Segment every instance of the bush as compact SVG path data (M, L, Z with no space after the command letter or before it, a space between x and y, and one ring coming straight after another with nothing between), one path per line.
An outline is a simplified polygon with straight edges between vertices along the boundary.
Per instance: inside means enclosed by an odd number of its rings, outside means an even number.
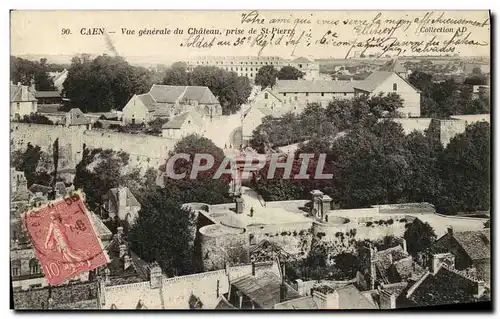
M367 222L366 225L368 227L369 227L374 223L370 222Z
M286 231L282 231L284 232L281 232L281 236L286 236L288 233Z
M407 221L407 219L405 218L403 218L399 220L399 222L404 223L408 222Z
M388 225L392 225L394 222L394 220L393 219L389 219L387 222Z
M317 235L317 237L321 239L322 238L327 235L323 232L318 232Z
M41 115L37 113L33 113L29 115L25 115L23 118L18 121L22 123L27 123L52 125L54 124L50 119L43 115Z
M293 236L297 236L297 231L294 230L293 232Z

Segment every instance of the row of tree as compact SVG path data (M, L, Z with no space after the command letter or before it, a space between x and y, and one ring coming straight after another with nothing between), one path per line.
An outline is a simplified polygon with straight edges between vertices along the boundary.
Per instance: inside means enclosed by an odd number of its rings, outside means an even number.
M490 113L490 100L489 91L480 91L477 97L473 95L473 85L482 85L486 84L486 76L480 73L473 75L465 80L464 83L459 83L452 79L448 79L442 82L435 83L432 73L421 72L417 70L409 76L408 81L421 91L421 117L446 118L452 115L471 114L479 114Z
M295 142L302 139L295 154L295 163L293 174L299 171L300 163L298 153L316 153L309 166L313 173L320 153L326 154L325 173L333 174L333 180L314 180L312 176L309 180L266 179L266 166L254 185L266 200L285 200L308 197L312 189L319 188L332 197L339 206L345 208L358 208L378 204L410 202L429 202L435 204L439 212L450 213L490 210L490 125L483 121L468 126L465 132L454 137L446 148L442 147L437 133L432 128L424 133L415 132L406 136L401 125L389 119L377 120L376 112L393 112L393 98L379 96L380 102L371 104L362 98L349 101L333 101L326 110L314 105L308 106L303 114L292 120L290 115L280 119L266 118L261 126L256 129L251 144L258 150L263 150L265 145L278 146L282 143ZM307 118L313 119L308 125Z
M55 90L53 80L47 73L55 69L48 64L47 63L47 59L43 58L38 61L32 61L14 56L10 56L10 80L15 84L20 83L23 85L29 86L34 85L37 91L50 91Z

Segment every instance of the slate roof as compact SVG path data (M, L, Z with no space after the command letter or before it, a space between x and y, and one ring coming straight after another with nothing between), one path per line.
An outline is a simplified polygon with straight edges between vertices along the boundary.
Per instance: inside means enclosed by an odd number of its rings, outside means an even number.
M35 194L39 192L43 194L45 196L53 189L50 187L38 184L33 184L29 187L29 191Z
M129 207L135 207L140 206L140 204L132 193L128 188L129 187L123 187L125 188L127 193L126 202L126 206ZM110 198L116 208L119 206L118 192L118 188L111 188L105 196L105 199Z
M235 287L255 303L262 309L270 309L280 302L280 292L281 278L272 272L265 272L262 276L258 277L250 275L243 276L232 281L231 285ZM287 288L286 300L292 299L300 297L298 293L293 288L286 284Z
M155 102L152 96L148 93L144 94L138 95L136 95L144 105L149 111L153 111L156 110L155 103Z
M472 260L489 259L491 254L490 238L490 229L484 229L486 230L475 231L455 232L453 235L456 240L462 247L466 252Z
M90 121L85 115L79 108L73 108L68 112L70 116L70 120L68 124L67 122L67 125L86 125L90 123Z
M196 125L197 125L201 128L203 125L203 120L201 116L198 112L194 111L188 111L180 114L174 117L168 122L163 125L162 128L167 129L180 129L188 119L190 115Z
M430 274L421 281L416 282L414 286L410 290L407 298L417 306L430 306L448 304L473 302L477 299L473 297L477 292L477 283L466 277L459 274L455 271L450 270L442 265L435 275Z
M219 301L215 309L224 309L228 310L233 309L237 309L237 308L230 304L224 296L220 296Z
M278 80L274 89L275 92L280 93L353 93L354 89L353 82L349 81L334 81L314 80L310 81L302 80Z
M425 269L421 267L418 263L414 262L412 256L407 257L394 262L393 266L401 278L419 278L425 273Z
M374 90L382 83L392 75L395 74L399 77L404 81L416 91L419 92L419 90L415 88L412 84L402 77L397 73L390 71L375 71L362 81L358 81L354 82L354 88L364 91L368 92L372 92Z
M377 307L366 299L357 288L353 285L348 285L336 290L339 294L339 309L377 309Z
M300 57L298 58L297 58L291 61L293 63L312 63L312 61L304 57Z
M187 102L190 100L196 100L200 104L218 104L219 102L207 86L180 86L160 85L154 84L151 89L149 93L154 100L158 103L174 103L177 101L183 101Z
M61 97L61 93L58 91L36 91L35 93L35 97L38 98L50 98Z
M11 84L10 89L10 101L13 102L33 102L37 101L33 92L30 87L22 85L17 85Z
M408 257L408 253L404 251L404 250L399 244L398 246L392 247L385 250L379 251L375 254L375 259L374 263L380 276L385 280L387 276L387 271L392 264L400 260L404 258ZM391 255L392 257L392 263L391 262Z

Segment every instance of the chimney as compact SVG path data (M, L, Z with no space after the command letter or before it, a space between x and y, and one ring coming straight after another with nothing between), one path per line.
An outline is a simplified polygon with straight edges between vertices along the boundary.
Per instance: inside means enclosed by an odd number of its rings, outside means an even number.
M106 292L105 294L105 289L106 283L105 285L104 279L103 281L102 278L99 281L99 300L101 304L101 305L105 305L106 301L105 298Z
M481 280L477 282L477 295L474 297L479 298L484 294L486 288L485 286L485 282Z
M237 291L238 301L238 307L239 305L238 309L242 309L243 303L243 294L239 291Z
M389 263L391 266L393 263L393 256L390 252L388 255Z
M242 214L244 209L244 202L242 198L240 197L235 197L236 209L236 214Z
M280 293L280 302L284 302L286 299L287 292L287 288L285 284L285 263L283 263L282 266L281 276Z
M251 265L252 269L252 276L255 276L255 262L252 261Z
M110 272L109 268L105 268L104 272L105 274L105 282L106 284L110 284Z
M132 260L130 256L126 255L124 257L124 270L127 270L132 264Z
M390 292L386 290L381 290L379 295L380 297L380 309L395 309L396 307L396 296Z
M305 296L307 293L305 285L302 279L296 279L295 282L295 288L298 292L300 296Z
M219 286L220 286L219 279L217 279L216 291L216 295L218 299L220 293L219 290L220 289Z
M406 239L403 238L402 247L405 253L406 252L407 254L407 244Z
M118 197L119 207L121 208L126 207L127 197L127 188L125 187L119 187L118 190Z
M125 244L120 244L119 247L119 258L123 258L126 255L127 251L127 245Z
M162 271L159 265L155 262L156 263L151 264L149 268L150 272L150 282L151 288L155 289L156 288L160 288L162 284Z
M448 235L453 236L453 228L452 226L448 226L447 229L447 231Z

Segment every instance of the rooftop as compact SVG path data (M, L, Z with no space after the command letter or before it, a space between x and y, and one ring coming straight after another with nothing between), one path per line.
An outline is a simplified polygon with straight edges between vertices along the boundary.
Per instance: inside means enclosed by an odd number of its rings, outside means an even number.
M354 91L353 82L349 81L329 81L315 80L311 81L303 80L278 80L274 89L275 92L280 93L300 93L304 92L311 93L353 93Z

